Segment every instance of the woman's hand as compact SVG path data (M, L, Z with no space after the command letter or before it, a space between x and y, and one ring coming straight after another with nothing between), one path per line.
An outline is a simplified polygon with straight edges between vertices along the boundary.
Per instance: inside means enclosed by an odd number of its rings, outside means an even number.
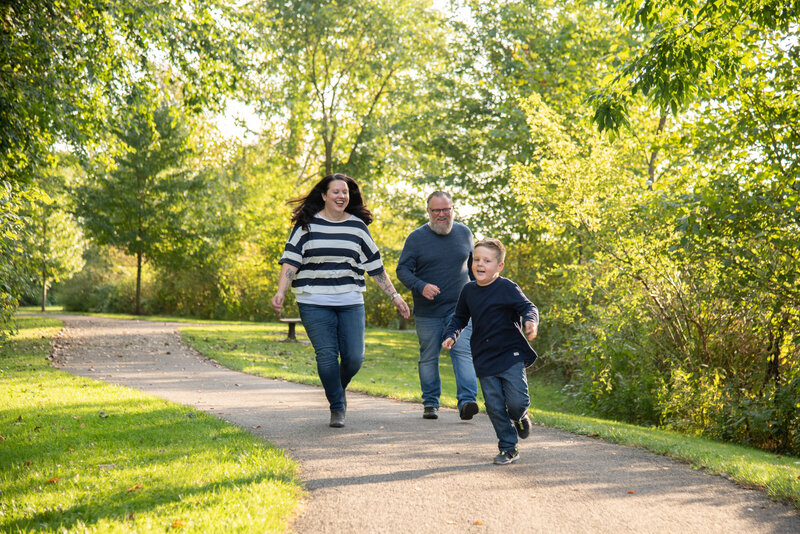
M453 338L449 337L443 341L442 344L442 348L446 350L450 350L456 341Z
M284 303L286 294L298 270L297 268L287 263L283 263L281 269L277 291L271 302L273 308L278 314L280 317L282 307Z
M395 306L403 318L408 319L410 316L410 308L404 300L401 295L398 294L392 301Z
M285 298L285 294L276 293L274 297L272 298L271 302L273 309L277 312L280 317L282 308Z

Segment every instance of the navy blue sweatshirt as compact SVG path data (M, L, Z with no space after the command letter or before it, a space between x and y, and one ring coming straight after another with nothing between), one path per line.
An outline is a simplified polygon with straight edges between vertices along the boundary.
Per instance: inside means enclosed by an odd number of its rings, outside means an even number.
M397 277L412 293L414 307L413 312L415 316L426 317L447 317L453 312L462 287L473 278L471 271L473 242L471 230L463 224L454 221L451 232L446 235L435 234L427 223L413 231L406 240L396 270ZM438 286L441 292L431 301L422 296L422 289L429 283Z
M443 335L443 341L449 337L456 339L471 317L473 326L471 345L474 366L478 377L494 376L501 373L518 362L523 362L527 368L536 360L537 354L530 346L523 332L523 323L533 321L538 327L539 319L538 309L524 294L517 284L505 277L499 277L489 285L481 286L474 281L465 285L457 302L455 313Z

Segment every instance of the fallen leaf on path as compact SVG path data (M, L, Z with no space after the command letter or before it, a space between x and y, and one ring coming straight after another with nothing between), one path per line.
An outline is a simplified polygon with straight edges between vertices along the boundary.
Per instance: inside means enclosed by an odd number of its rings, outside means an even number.
M475 520L474 524L477 525L482 525L484 524L483 521L479 520Z
M636 492L633 490L628 490L627 494L628 493L629 494L633 494Z

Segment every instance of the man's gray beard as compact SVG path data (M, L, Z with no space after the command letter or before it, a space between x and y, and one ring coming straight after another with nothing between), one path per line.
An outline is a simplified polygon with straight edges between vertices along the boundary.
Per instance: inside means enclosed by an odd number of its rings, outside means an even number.
M450 220L446 225L442 225L436 222L431 221L430 226L433 232L439 235L447 235L451 232L453 225L454 220Z

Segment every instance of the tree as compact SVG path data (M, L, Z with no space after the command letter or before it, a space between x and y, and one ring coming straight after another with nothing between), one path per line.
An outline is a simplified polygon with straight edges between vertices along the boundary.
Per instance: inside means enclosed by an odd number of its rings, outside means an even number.
M238 9L225 0L169 0L165 1L97 0L13 0L0 4L0 169L0 249L1 311L0 331L4 331L19 295L33 274L24 270L25 262L15 261L23 206L38 194L30 184L41 170L47 168L47 159L55 142L68 143L79 153L92 148L96 140L135 82L159 77L158 68L170 70L181 86L187 103L195 110L217 107L235 85L238 74L245 71L245 43L249 27L238 17Z
M183 211L189 193L199 185L188 165L193 150L190 141L190 131L185 118L152 88L138 86L128 99L129 106L117 120L113 134L120 147L112 166L106 170L100 168L90 173L87 182L76 187L77 212L88 234L100 244L118 247L137 258L135 314L141 314L141 279L143 260L156 258L173 243L184 239Z
M779 34L796 33L800 22L800 0L723 0L700 2L689 0L624 0L616 5L620 21L647 37L642 46L629 51L621 51L610 66L616 67L605 83L592 98L595 108L594 119L600 130L616 130L629 122L628 117L630 96L639 93L647 96L655 107L678 115L691 102L704 99L717 87L732 81L746 66L746 58L759 48L764 38L774 32Z
M74 170L74 164L67 163L75 159L68 156L55 156L59 160L49 172L43 174L36 180L35 185L41 193L29 206L25 211L24 228L21 233L21 246L31 270L37 270L41 299L41 310L45 311L47 300L47 291L51 284L59 281L79 271L84 263L82 255L86 245L81 229L66 208L68 201L66 194L67 182L65 176Z
M535 1L505 0L500 2L472 1L463 2L469 13L468 20L452 19L451 67L430 83L428 99L437 105L423 108L412 118L418 124L411 141L419 153L430 160L421 181L455 190L471 205L481 207L469 220L475 229L502 238L524 241L535 239L524 217L525 209L517 201L510 184L513 166L529 164L536 149L522 104L533 93L539 94L545 103L574 122L582 121L589 110L581 104L588 91L600 81L602 74L597 67L613 51L628 46L632 38L613 20L613 13L601 3L591 1L541 0Z
M248 94L269 123L287 161L287 168L299 185L321 173L347 172L362 180L387 173L381 169L391 162L391 154L398 151L393 131L404 108L425 103L416 98L416 84L425 78L431 64L442 60L442 31L435 13L424 0L385 1L359 0L312 2L301 0L282 1L262 0L251 5L257 33L262 37L260 44L261 61Z
M53 141L59 139L79 146L91 142L95 133L121 102L134 80L150 76L154 59L171 67L183 86L188 104L199 108L219 102L234 83L237 73L243 69L243 41L248 32L236 12L224 0L147 2L120 0L17 0L0 5L0 74L0 177L23 180L31 176L29 171L45 158Z
M8 181L0 180L0 259L0 322L0 342L4 341L11 329L13 312L17 307L21 291L25 288L29 280L28 272L23 261L23 251L20 245L19 237L23 227L22 211L24 207L32 198L30 191L17 184Z

